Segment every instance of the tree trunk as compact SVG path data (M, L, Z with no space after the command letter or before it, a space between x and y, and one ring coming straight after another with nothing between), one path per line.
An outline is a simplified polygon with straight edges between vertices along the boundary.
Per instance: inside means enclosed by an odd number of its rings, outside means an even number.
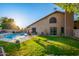
M64 25L65 29L65 36L72 36L73 34L74 22L74 13L72 12L68 13L70 12L65 11L65 27Z

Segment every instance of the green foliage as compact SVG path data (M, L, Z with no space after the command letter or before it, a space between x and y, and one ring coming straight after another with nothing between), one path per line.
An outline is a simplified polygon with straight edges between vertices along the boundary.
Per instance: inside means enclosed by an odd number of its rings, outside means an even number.
M16 25L14 19L5 17L3 17L1 18L2 22L1 25L2 29L17 29L18 31L19 27L17 26Z
M79 13L79 4L77 3L56 3L56 5L57 5L69 12Z
M7 17L3 17L1 18L2 22L1 25L3 30L4 29L9 29L10 28L10 24L15 21L12 19L8 19Z
M6 55L17 56L41 56L46 55L45 52L45 51L44 47L41 46L37 43L32 40L27 40L29 41L26 41L20 44L9 43L7 42L0 41L0 46L3 46L5 50L5 52L8 54Z
M0 27L1 30L3 28L1 27Z

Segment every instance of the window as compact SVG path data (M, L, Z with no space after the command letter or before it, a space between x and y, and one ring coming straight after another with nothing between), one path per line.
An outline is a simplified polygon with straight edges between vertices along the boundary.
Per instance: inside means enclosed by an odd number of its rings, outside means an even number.
M57 33L57 28L55 27L50 27L50 35L56 35Z
M61 34L64 34L64 27L61 27Z
M32 28L32 33L35 33L36 32L36 28Z
M76 25L75 27L74 25L74 29L77 29Z
M50 18L49 23L56 23L56 19L57 18L54 17Z

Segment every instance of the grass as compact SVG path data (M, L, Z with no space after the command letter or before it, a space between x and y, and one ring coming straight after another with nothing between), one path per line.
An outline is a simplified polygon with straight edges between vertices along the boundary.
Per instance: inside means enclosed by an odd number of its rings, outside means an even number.
M3 46L5 50L5 53L6 51L7 55L18 56L39 56L52 55L56 55L54 56L58 55L58 56L62 55L73 56L74 55L75 56L79 55L79 41L69 37L62 37L48 36L38 36L31 38L31 40L28 40L20 44L16 44L7 42L0 41L0 46Z
M14 56L26 56L24 55L31 56L36 56L34 55L38 56L45 55L45 51L44 47L41 46L32 40L29 40L24 42L20 44L17 44L11 43L0 41L0 44L1 42L0 46L3 46L5 50L5 51L7 54L7 55L11 56L9 55Z
M45 46L47 49L47 54L48 54L52 55L50 54L57 55L79 55L79 41L76 40L72 38L68 37L60 37L46 36L39 36L35 38L38 39L40 39L40 41L39 41L41 45ZM35 40L37 41L39 40Z

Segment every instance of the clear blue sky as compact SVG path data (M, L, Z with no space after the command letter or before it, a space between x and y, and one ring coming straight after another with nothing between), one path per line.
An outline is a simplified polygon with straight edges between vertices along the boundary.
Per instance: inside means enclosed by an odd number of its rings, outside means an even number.
M18 4L13 3L15 4L11 3L7 4L9 3L4 4L6 3L2 4L0 2L0 17L7 17L15 19L17 25L19 25L21 27L25 27L36 21L45 16L55 11L55 8L58 8L56 9L62 11L62 9L54 4L50 3L24 3L26 4L22 3L16 3Z

